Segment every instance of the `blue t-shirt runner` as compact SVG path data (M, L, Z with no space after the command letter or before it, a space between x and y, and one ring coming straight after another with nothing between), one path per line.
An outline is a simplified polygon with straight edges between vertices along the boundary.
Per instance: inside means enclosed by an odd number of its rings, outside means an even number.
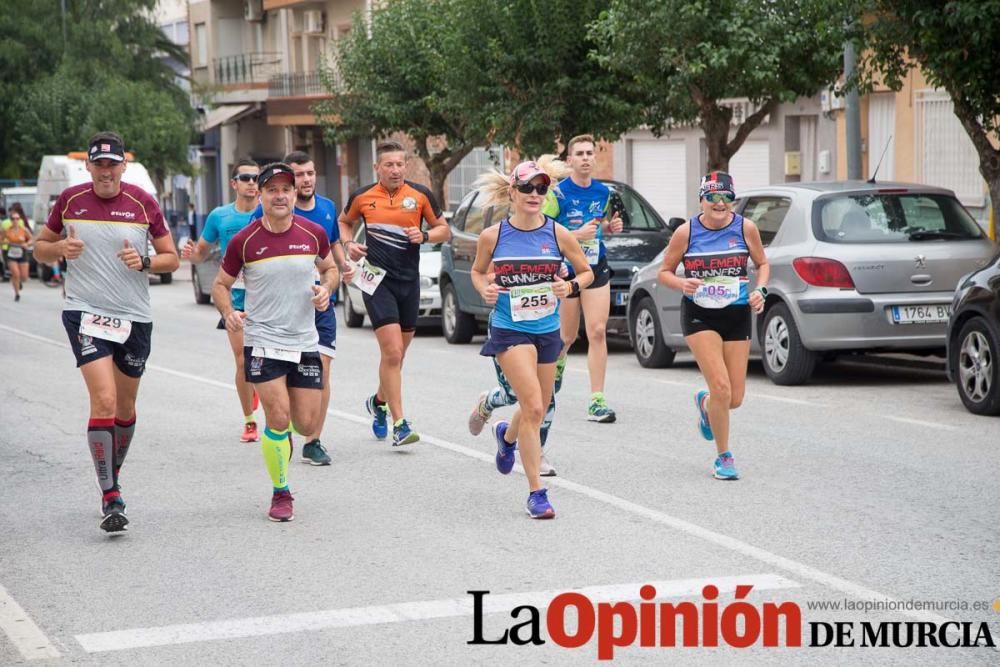
M594 220L601 220L607 217L610 194L609 187L594 178L588 187L579 186L568 176L558 184L558 194L552 190L543 205L542 213L555 219L570 231L575 231ZM591 240L580 240L580 244L584 251L590 266L597 266L606 255L606 251L601 225L598 223L595 238Z
M234 202L213 209L207 217L202 233L202 237L207 243L219 243L221 253L224 257L230 240L256 217L261 217L255 212L241 212L236 210ZM244 311L245 292L241 279L232 290L232 302L234 309Z

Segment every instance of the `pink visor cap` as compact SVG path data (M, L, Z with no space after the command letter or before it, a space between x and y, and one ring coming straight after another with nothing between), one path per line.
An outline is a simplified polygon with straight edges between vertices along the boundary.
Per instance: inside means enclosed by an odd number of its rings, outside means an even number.
M543 176L547 186L551 184L551 177L542 169L538 165L535 161L524 161L516 166L510 175L510 184L513 186L523 185L528 183L537 176Z

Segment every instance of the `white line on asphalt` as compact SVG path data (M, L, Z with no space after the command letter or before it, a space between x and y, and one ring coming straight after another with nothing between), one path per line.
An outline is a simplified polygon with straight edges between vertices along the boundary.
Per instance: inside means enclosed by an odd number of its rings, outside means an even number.
M749 394L752 398L759 398L792 404L808 406L820 408L826 408L825 404L821 402L790 398L762 393L755 391L750 391ZM705 385L692 382L687 382L657 379L655 382L668 385L684 387L691 390L697 390Z
M825 572L808 565L778 555L737 539L704 528L660 511L646 507L590 487L572 482L563 477L547 478L547 484L564 488L605 504L652 521L763 562L824 586L841 592L861 600L880 600L901 604L898 599L862 585ZM421 434L421 441L478 460L493 463L493 456L443 439ZM148 368L213 386L236 390L231 384L148 364ZM899 612L914 619L942 624L951 620L925 611L913 610ZM0 328L37 340L62 347L66 344L0 324ZM352 422L368 425L369 420L349 413L331 409L327 413ZM521 473L520 465L514 468Z
M297 632L466 616L473 615L473 600L470 596L465 598L422 601L287 614L76 635L76 639L86 652L93 653L208 641L265 636ZM482 598L483 613L506 613L521 605L532 605L540 609L546 608L555 596L571 591L585 594L593 603L640 600L639 591L643 585L652 585L657 591L656 599L700 596L704 585L713 584L721 594L734 593L736 585L752 585L755 590L775 590L801 587L798 583L773 574L750 575L646 582L588 587L573 589L487 595Z
M929 427L938 429L956 431L960 430L957 426L935 422L895 416L887 416L888 419L903 423Z
M61 657L60 653L22 607L12 598L4 587L0 584L0 627L24 658L30 660Z

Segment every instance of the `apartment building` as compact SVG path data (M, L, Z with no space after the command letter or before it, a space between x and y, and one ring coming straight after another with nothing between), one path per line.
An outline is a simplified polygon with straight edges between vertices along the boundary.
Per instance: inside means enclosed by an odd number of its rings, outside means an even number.
M313 155L318 174L318 190L341 204L352 189L371 179L372 152L370 139L327 147L311 107L327 96L319 75L333 43L350 32L355 11L370 11L370 0L190 0L191 65L195 104L204 112L200 127L202 138L195 157L199 167L195 197L199 210L206 211L233 198L227 181L231 166L242 157L250 157L261 163L276 160L292 150L304 150Z

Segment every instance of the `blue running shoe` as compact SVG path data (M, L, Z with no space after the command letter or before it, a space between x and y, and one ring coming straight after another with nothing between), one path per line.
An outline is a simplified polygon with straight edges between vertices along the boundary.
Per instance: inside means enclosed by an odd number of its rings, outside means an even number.
M699 413L699 428L702 435L705 439L710 441L714 440L714 435L711 428L708 415L703 406L705 400L709 395L707 391L703 390L697 392L695 397L696 407Z
M530 493L526 506L526 511L532 519L550 519L555 518L555 512L547 498L547 489L544 488Z
M400 419L394 424L393 431L393 437L392 446L396 447L404 445L408 445L419 441L420 437L418 433L412 431L408 423L405 419Z
M506 421L499 421L494 424L493 429L497 445L497 451L495 459L497 469L501 474L506 475L510 473L515 463L515 458L516 442L512 444L507 444L503 437L510 424Z
M739 476L734 464L734 460L732 454L727 451L718 456L714 463L714 477L720 480L729 481L738 480Z
M369 414L373 417L372 428L373 435L376 439L383 440L388 436L388 422L387 417L388 409L386 404L378 405L375 402L376 395L372 394L366 401L366 408Z

